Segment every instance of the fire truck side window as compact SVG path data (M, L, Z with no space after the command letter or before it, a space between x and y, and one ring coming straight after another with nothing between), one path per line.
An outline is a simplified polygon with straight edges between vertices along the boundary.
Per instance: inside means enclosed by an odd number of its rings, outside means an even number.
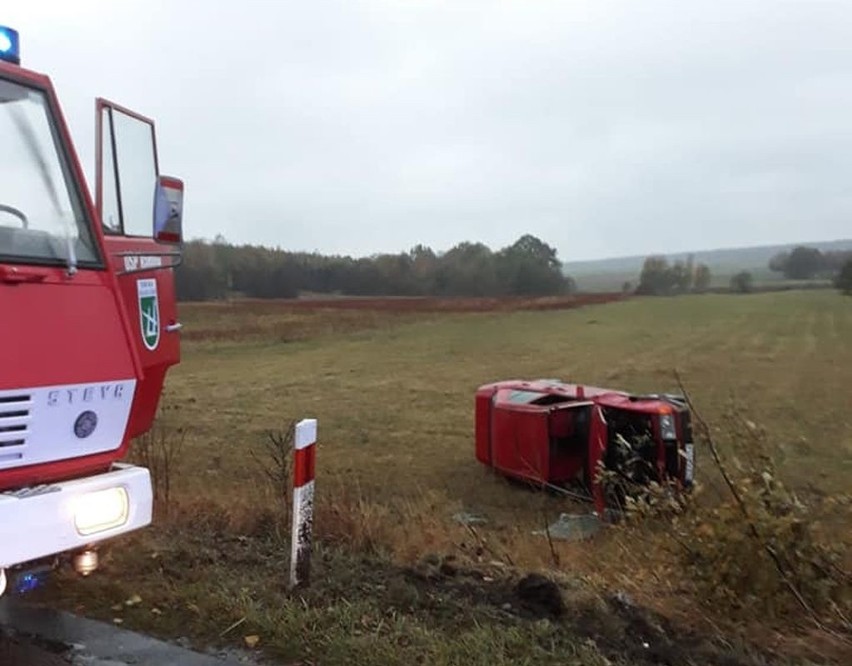
M154 202L157 180L157 167L155 153L154 130L151 124L110 107L104 110L102 146L103 187L102 192L102 220L106 231L137 237L152 237Z
M45 93L10 81L0 79L0 145L3 149L0 164L0 261L47 264L78 263L82 266L99 264L99 260L85 212L64 150Z

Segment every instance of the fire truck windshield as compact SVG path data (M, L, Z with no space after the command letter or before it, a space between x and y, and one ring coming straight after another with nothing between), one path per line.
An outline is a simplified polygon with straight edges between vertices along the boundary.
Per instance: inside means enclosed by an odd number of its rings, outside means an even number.
M98 257L89 224L70 170L66 154L62 149L54 119L45 92L0 78L0 144L3 148L0 158L0 261L41 264L97 265Z

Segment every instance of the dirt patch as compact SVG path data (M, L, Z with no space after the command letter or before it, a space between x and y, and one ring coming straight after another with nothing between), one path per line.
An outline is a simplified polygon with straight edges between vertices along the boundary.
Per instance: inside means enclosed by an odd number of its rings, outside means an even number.
M754 666L773 662L773 656L746 645L739 646L712 636L698 634L636 604L622 593L602 598L587 591L567 590L552 579L537 573L519 575L515 572L459 567L450 559L439 560L433 555L416 568L398 570L394 575L400 575L419 586L424 597L432 596L448 606L459 604L476 607L503 623L546 621L557 627L566 643L577 638L593 641L597 649L609 659L635 664L678 666L685 664L710 663L720 666Z
M699 663L710 663L720 666L741 666L772 663L771 657L746 646L736 647L715 637L698 635L648 610L635 605L626 596L618 594L604 598L597 605L587 604L576 608L572 621L575 630L593 641L603 653L612 658L622 658L633 664L663 664L670 666Z
M539 574L529 574L516 583L514 592L519 602L520 607L531 613L544 617L559 618L565 614L565 605L560 588L554 582Z

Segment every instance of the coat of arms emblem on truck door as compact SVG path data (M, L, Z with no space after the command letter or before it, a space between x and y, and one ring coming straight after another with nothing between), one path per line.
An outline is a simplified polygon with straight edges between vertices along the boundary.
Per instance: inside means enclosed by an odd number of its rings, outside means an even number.
M156 279L143 279L137 281L137 289L139 308L139 314L142 338L146 348L152 351L157 348L160 335L160 318Z

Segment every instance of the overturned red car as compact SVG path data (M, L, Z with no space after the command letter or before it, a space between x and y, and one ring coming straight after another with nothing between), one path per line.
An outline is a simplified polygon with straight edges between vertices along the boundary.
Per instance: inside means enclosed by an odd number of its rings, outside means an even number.
M691 486L694 478L694 449L690 411L683 397L669 394L635 395L626 392L544 379L501 381L480 386L475 396L475 443L477 460L506 476L540 485L564 486L580 481L591 495L596 510L601 516L607 507L606 494L598 476L600 465L633 484L646 484L652 481L673 483L677 487L685 489Z

